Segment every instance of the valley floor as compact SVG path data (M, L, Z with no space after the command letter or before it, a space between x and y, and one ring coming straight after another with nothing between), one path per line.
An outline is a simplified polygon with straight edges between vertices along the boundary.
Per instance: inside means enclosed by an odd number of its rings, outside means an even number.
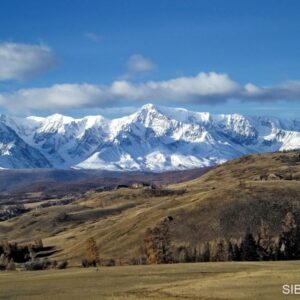
M48 300L53 299L57 300L98 299L211 299L299 299L300 295L282 295L282 284L300 284L300 261L280 262L243 262L209 263L139 266L105 267L94 269L70 268L65 270L1 272L0 277L0 299Z

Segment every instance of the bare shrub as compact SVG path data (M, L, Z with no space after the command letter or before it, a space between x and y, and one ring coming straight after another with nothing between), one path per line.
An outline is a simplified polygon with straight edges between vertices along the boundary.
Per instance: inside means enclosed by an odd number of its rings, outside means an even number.
M51 262L49 260L45 259L41 260L39 260L29 261L24 264L25 269L29 271L42 270L48 269L51 265Z
M82 259L81 264L83 265L81 266L85 268L92 267L96 267L97 264L96 263L94 260Z
M68 265L68 261L65 260L60 262L57 264L57 269L66 269Z

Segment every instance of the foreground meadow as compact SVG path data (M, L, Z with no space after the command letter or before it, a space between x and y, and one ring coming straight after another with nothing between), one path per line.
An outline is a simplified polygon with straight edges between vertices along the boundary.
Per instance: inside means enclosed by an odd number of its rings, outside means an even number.
M279 262L237 262L215 263L204 263L140 266L104 267L97 269L92 268L88 269L74 268L63 270L0 272L0 299L17 299L34 300L41 299L45 300L50 299L60 300L77 299L273 299L296 299L300 296L293 295L283 296L282 291L282 285L300 283L300 261L284 261Z

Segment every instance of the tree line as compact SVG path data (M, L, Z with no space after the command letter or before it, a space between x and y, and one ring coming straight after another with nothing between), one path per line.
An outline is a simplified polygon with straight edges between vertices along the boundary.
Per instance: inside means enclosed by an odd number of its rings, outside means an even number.
M162 264L192 262L245 261L291 260L300 259L300 228L293 213L288 212L282 220L281 225L282 229L279 235L272 237L270 227L262 220L258 231L254 234L248 229L243 237L226 239L227 238L220 238L209 241L191 244L177 245L172 241L170 229L173 219L172 217L167 217L153 227L146 230L141 243L135 250L129 264ZM25 269L30 270L38 270L50 268L55 268L62 269L67 267L68 261L57 262L46 258L41 259L36 255L41 251L45 250L41 239L39 239L30 244L20 245L3 241L0 245L0 270L15 270L15 262L24 264ZM112 266L116 265L115 259L100 259L99 254L99 249L95 240L92 236L85 241L84 253L84 257L81 262L83 267Z
M257 261L280 260L287 260L300 259L300 227L297 223L294 214L288 212L283 219L281 224L282 230L278 236L272 236L270 232L270 227L262 220L258 231L255 235L248 229L243 237L226 239L227 238L220 238L200 243L176 246L171 244L170 226L171 222L165 219L152 228L148 228L145 233L142 245L137 248L131 262L134 264L156 264L169 263L192 262L227 261Z

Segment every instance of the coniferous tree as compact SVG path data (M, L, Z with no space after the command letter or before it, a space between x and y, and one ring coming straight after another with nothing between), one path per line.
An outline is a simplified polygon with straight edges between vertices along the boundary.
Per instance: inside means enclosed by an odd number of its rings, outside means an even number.
M234 247L231 240L229 240L228 243L227 251L228 255L227 256L227 260L230 261L234 260Z
M231 242L233 250L232 253L232 260L235 261L241 261L241 249L240 245L242 242L241 238L240 240L238 240L232 239Z
M214 261L226 261L227 259L228 254L227 253L226 242L222 239L218 239L215 243L215 250L214 257Z
M259 258L257 250L257 245L254 238L252 234L248 229L247 232L242 242L241 247L241 259L244 261L255 261Z

